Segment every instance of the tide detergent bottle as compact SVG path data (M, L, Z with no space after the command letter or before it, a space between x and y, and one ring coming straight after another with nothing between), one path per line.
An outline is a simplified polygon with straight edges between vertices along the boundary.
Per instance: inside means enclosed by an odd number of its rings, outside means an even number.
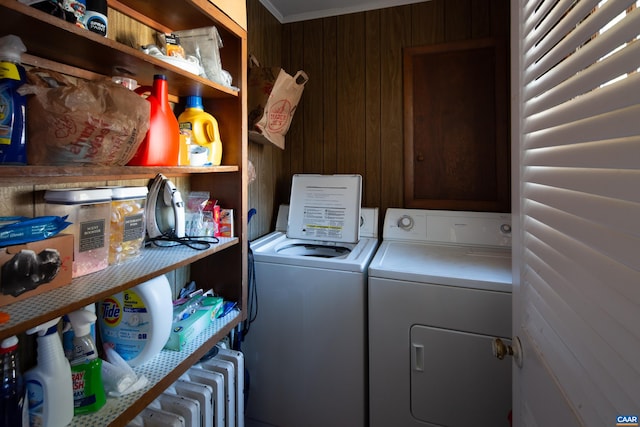
M127 165L137 166L178 166L178 159L180 140L179 126L168 99L168 87L166 76L157 73L154 78L152 87L146 86L139 87L134 91L141 95L149 92L147 100L150 104L150 124L149 129L136 153Z
M222 152L222 145L217 120L211 115L204 111L201 96L187 96L185 111L180 114L178 118L181 136L180 153L180 159L179 164L184 165L201 166L205 165L212 166L218 166L221 164Z

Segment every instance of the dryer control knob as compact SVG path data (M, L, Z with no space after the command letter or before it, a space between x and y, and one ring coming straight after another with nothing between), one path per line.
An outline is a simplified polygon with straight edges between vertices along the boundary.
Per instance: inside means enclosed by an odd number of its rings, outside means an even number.
M404 230L409 230L413 227L414 223L414 219L407 215L403 215L398 221L398 227Z

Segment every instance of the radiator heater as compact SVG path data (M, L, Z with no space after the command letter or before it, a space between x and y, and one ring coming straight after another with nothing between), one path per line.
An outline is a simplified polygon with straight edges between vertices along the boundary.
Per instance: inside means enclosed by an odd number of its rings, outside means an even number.
M201 361L194 365L163 393L159 396L130 423L128 427L244 427L244 357L241 352L229 349L222 343L218 348L218 353L210 359Z

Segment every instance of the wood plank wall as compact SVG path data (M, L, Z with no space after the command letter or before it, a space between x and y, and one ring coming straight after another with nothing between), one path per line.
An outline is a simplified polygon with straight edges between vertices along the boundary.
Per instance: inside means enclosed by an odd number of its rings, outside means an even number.
M292 175L296 173L357 173L363 175L363 206L379 207L381 219L387 207L403 207L403 156L402 49L406 47L493 36L509 37L509 2L502 0L435 0L409 5L293 23L281 24L256 0L248 0L248 50L258 57L263 65L280 65L291 74L300 69L307 71L309 79L287 136L285 151L271 146L259 146L250 142L249 158L256 168L256 180L249 186L249 205L259 212L249 225L249 240L272 231L277 205L288 202Z

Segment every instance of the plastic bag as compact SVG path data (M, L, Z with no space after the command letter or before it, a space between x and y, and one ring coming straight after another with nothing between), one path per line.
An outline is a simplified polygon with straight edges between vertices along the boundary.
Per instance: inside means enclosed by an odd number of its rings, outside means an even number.
M17 90L24 95L29 95L27 101L27 129L29 138L27 144L27 162L32 165L58 165L83 164L109 166L124 166L133 157L149 128L150 114L150 104L142 97L124 87L109 80L88 81L82 80L73 83L58 73L40 69L34 69L27 73L30 84L23 85Z
M222 40L216 27L212 26L195 29L172 32L174 35L178 36L180 44L188 56L193 56L199 60L200 64L204 68L205 77L214 82L224 86L232 88L232 78L231 74L222 68L222 64L219 49L223 47Z
M0 223L5 223L0 228L0 247L22 244L47 239L57 234L72 224L67 221L67 216L60 217L58 216L42 216L33 218L19 217L0 217Z

